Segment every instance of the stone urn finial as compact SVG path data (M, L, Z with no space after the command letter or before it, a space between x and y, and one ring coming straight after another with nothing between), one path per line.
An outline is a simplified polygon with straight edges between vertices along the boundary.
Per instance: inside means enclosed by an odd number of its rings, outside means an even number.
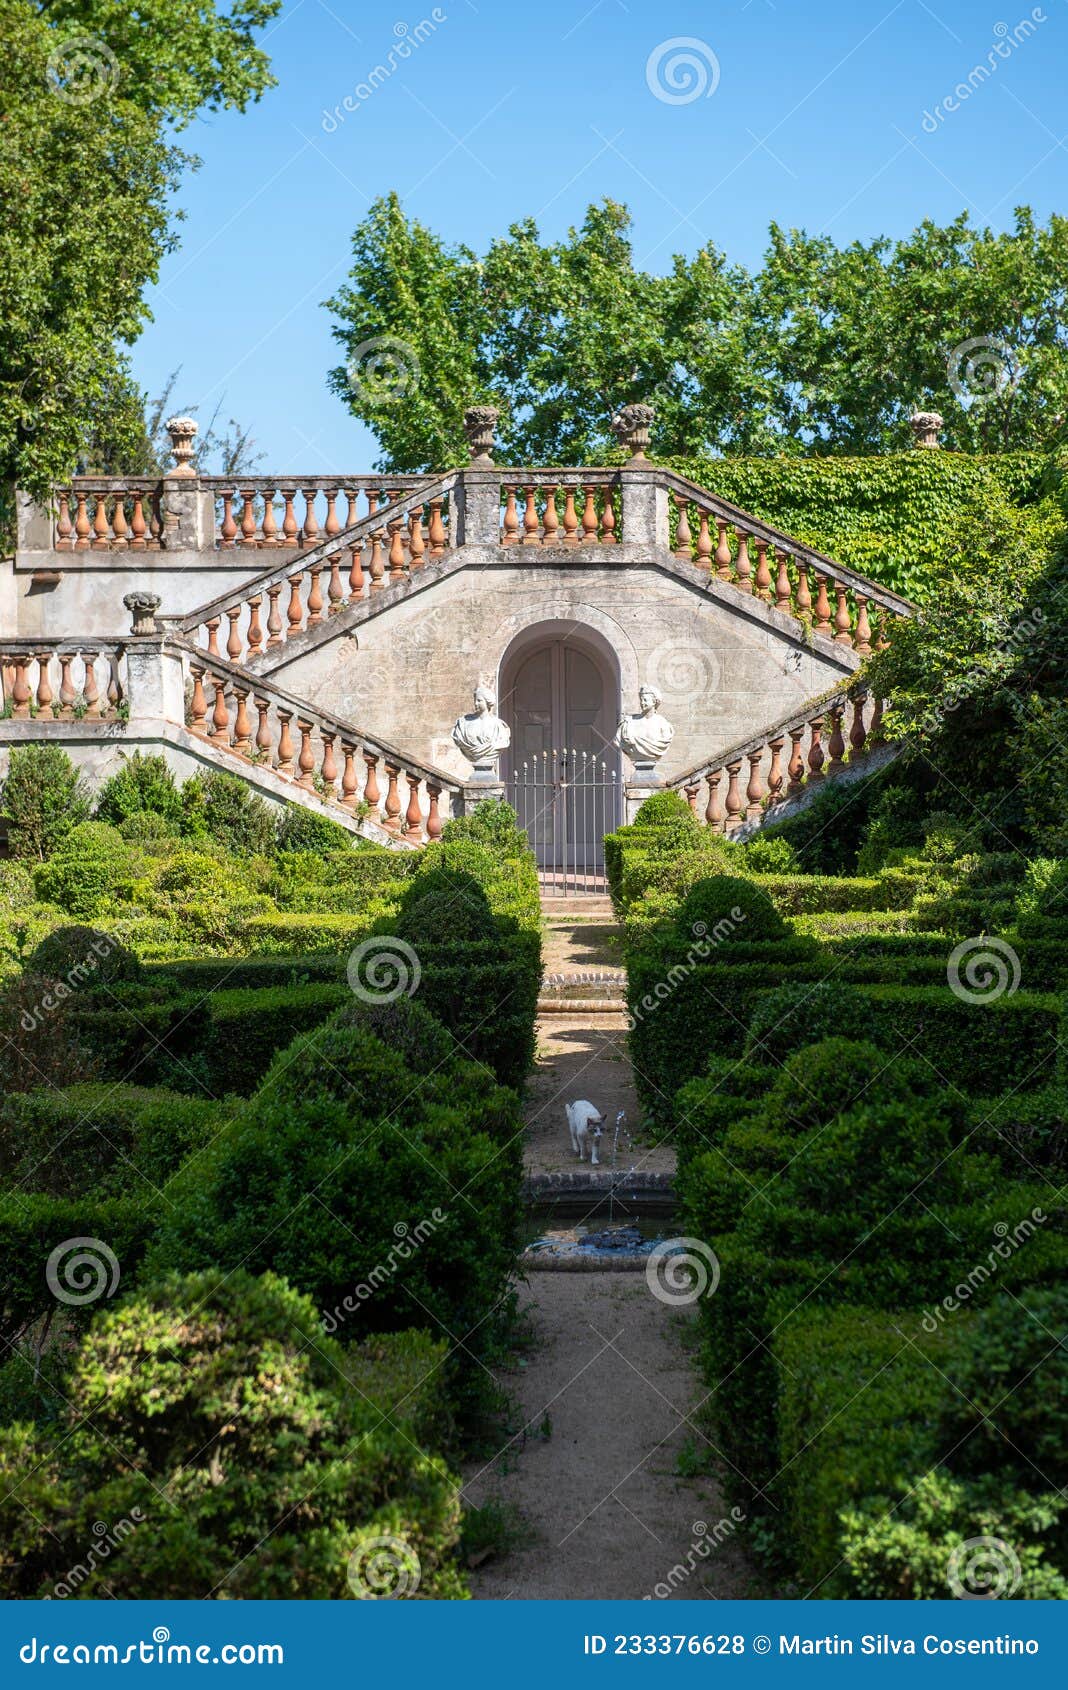
M655 414L654 407L643 403L630 403L625 405L612 417L610 426L622 445L630 450L630 462L639 462L645 460L645 450L649 444L651 427Z
M942 414L932 411L915 413L909 418L914 436L914 446L920 448L939 448L941 443L939 437L944 421Z
M192 463L194 448L193 442L198 430L198 422L191 417L173 417L165 422L165 426L171 439L171 447L176 466L169 472L172 478L183 477L193 477L196 473Z
M123 603L132 618L132 634L137 635L150 635L158 633L159 629L155 619L155 613L160 609L161 601L159 596L141 591L134 591L124 596Z
M495 428L500 414L498 408L488 405L476 405L464 411L464 429L470 452L471 464L492 465Z

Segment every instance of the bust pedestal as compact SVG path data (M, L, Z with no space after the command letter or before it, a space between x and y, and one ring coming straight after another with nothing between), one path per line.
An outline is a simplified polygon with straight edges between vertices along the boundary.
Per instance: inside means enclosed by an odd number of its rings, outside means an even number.
M625 813L625 820L628 825L632 824L642 803L649 797L664 789L663 782L655 775L655 766L651 764L635 765L634 778L624 785Z

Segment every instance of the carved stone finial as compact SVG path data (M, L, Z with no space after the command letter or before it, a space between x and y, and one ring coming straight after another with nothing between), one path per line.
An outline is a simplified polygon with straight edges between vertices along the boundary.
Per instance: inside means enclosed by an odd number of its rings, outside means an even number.
M137 635L151 635L159 632L158 626L155 620L155 613L160 609L161 601L159 596L141 591L134 591L124 596L123 603L132 616L132 634Z
M187 417L173 417L166 421L165 427L171 439L175 467L169 472L171 477L193 477L196 473L192 463L194 448L193 442L198 430L197 420Z
M500 414L498 408L488 405L476 405L464 411L464 428L470 452L470 461L474 464L492 465L495 428Z
M655 416L654 407L643 403L630 403L621 407L611 420L610 426L622 445L628 448L631 454L630 462L643 461L650 438L650 428Z
M914 436L914 446L921 448L940 448L939 436L944 420L941 414L934 412L916 412L909 418Z

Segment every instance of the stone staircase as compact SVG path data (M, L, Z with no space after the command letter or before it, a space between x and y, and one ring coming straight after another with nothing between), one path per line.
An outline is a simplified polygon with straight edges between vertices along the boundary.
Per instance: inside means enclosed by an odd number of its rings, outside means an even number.
M585 1013L600 1015L625 1013L626 976L610 938L618 926L609 896L598 893L542 898L545 964L538 1004L539 1014L566 1016Z

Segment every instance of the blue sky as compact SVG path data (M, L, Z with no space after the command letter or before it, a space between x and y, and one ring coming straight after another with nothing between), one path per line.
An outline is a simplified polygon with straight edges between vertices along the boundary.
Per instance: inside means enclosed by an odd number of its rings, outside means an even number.
M635 218L635 260L657 270L711 238L736 262L758 264L770 220L832 234L839 241L906 232L924 217L946 222L964 208L992 227L1009 226L1015 204L1030 203L1041 217L1067 209L1063 81L1068 58L1067 0L990 0L825 0L729 0L710 6L663 0L545 0L528 7L501 0L369 0L289 0L265 40L280 84L250 111L199 121L181 138L204 162L181 188L181 248L167 260L150 300L154 316L134 351L135 374L151 393L181 364L175 401L209 416L216 403L254 431L264 470L318 473L369 469L377 453L374 439L326 389L325 372L337 360L328 314L320 305L346 276L351 231L376 196L396 188L409 212L447 238L480 248L515 219L533 215L546 236L558 237L604 195L627 202ZM367 96L367 76L425 19L421 42ZM953 92L977 63L989 68L962 100Z

